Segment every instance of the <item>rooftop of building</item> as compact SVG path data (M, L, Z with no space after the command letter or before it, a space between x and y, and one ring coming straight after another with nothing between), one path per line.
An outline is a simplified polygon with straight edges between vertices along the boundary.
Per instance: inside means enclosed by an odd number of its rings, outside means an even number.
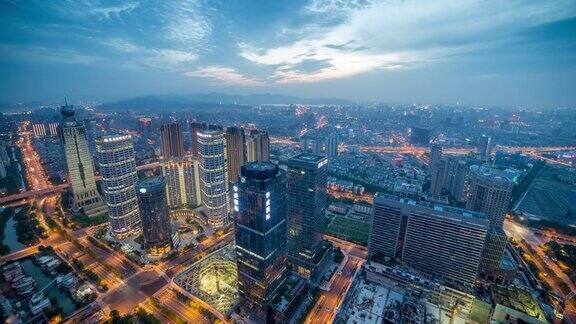
M397 191L405 193L421 193L422 191L422 185L420 184L409 183L401 180L397 180L394 184L394 191Z
M512 182L517 183L522 174L522 172L518 170L508 169L502 169L485 165L474 165L470 166L471 173L472 172L483 177L488 178L495 181L501 181Z
M472 218L481 219L486 219L486 216L484 214L464 209L441 204L437 204L425 201L419 201L412 199L406 198L402 198L394 195L381 193L376 193L374 197L374 203L382 202L388 200L398 202L402 204L420 207L450 214Z
M507 286L492 285L490 289L490 295L494 304L499 304L523 313L529 315L529 316L541 321L546 321L546 317L539 305L538 301L534 298L529 290L525 288L513 285Z
M141 189L152 188L150 187L160 186L164 187L165 186L165 182L164 178L160 176L155 176L157 177L150 177L139 180L137 184L137 188Z
M290 272L287 276L285 281L279 286L276 292L276 296L272 300L270 306L276 311L281 313L285 312L298 296L300 291L306 288L307 280L294 273Z
M66 104L66 105L61 106L61 110L60 111L63 116L68 118L73 117L75 112L73 106L71 105Z
M205 128L198 130L198 133L202 134L202 133L206 134L221 133L225 132L223 126L219 125L209 124L211 125L206 125Z
M241 175L249 179L260 180L264 180L272 178L278 174L279 170L278 165L268 161L264 162L253 162L246 164L241 167Z
M110 143L115 142L119 142L131 139L131 135L127 134L111 134L107 135L104 135L100 136L95 140L99 142Z
M319 164L324 162L327 161L327 157L325 156L308 153L301 153L288 159L287 164L289 165L292 163Z

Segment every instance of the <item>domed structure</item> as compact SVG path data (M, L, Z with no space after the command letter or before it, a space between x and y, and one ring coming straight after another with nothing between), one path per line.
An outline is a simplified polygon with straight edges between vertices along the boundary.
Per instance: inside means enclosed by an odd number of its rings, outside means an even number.
M69 105L67 104L61 107L61 113L64 117L69 118L73 117L74 115L74 110L72 105Z

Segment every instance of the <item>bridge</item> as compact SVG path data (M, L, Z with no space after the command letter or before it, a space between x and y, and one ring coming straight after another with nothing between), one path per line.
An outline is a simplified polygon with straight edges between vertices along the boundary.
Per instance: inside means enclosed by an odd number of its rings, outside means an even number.
M51 195L55 193L60 193L64 191L69 187L68 182L63 184L57 185L35 190L31 190L16 194L6 196L0 198L0 205L6 207L14 207L28 203L31 199L35 199L45 197ZM161 163L157 162L153 162L151 163L137 166L137 171L141 171L159 168ZM101 176L96 176L96 180L101 180Z

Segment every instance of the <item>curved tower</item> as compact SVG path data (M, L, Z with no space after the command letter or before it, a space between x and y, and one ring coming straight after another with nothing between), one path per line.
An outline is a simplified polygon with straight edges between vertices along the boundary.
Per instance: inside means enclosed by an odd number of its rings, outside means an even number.
M135 155L133 146L130 135L107 135L96 138L97 152L102 180L102 187L105 200L108 206L112 235L117 239L123 239L140 231L140 217L137 200L135 186L138 180L136 168Z
M224 227L228 222L228 214L229 210L228 199L228 180L226 158L226 146L225 133L222 127L211 125L205 129L197 131L198 148L198 152L200 160L200 183L204 213L206 214L208 224L213 227Z

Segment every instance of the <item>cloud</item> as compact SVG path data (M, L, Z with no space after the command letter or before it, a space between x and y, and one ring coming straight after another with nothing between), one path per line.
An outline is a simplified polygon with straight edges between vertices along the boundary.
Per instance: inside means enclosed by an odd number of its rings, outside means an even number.
M208 47L207 38L211 34L212 26L210 21L204 14L202 4L198 1L193 1L172 2L174 4L164 9L167 11L163 14L163 18L167 21L166 25L163 29L165 38L188 48L193 47L198 49Z
M40 46L7 44L0 44L0 59L7 60L11 60L25 62L37 62L39 61L51 63L66 64L77 64L86 65L93 64L102 60L100 57L84 54L73 49L65 48L53 48Z
M245 76L237 71L233 68L224 67L218 66L206 66L193 71L189 71L184 74L192 77L198 77L205 78L216 84L227 85L254 86L261 86L265 84L262 81L250 78Z
M117 51L131 55L132 56L125 58L130 61L133 68L142 67L149 67L164 70L180 72L189 68L189 63L197 60L199 56L194 53L185 51L170 49L165 49L147 48L136 44L126 39L104 39L103 44Z
M370 3L366 1L347 2L338 0L328 1L317 0L306 8L310 13L324 16L335 10L344 15L344 19L328 27L308 28L309 32L304 36L285 45L276 47L259 46L244 42L239 44L240 56L254 63L275 67L274 79L279 83L312 82L346 77L379 69L392 69L407 68L456 55L462 55L505 43L527 28L574 17L576 13L576 8L571 0L548 1L544 2L525 0L495 1L467 0L453 1L449 0L381 1ZM328 63L322 69L310 72L299 70L298 65L307 60L322 61Z
M143 50L143 48L128 40L119 38L114 38L110 39L105 39L102 41L105 45L110 47L121 52L132 53L138 52Z
M332 13L335 11L344 11L369 7L371 5L371 1L365 0L313 0L305 9L311 12L316 13L325 13L329 12Z
M117 16L124 13L129 13L137 7L138 7L138 3L127 3L122 5L116 6L96 7L88 11L88 13L98 15L103 17L107 19L111 19L112 17Z

